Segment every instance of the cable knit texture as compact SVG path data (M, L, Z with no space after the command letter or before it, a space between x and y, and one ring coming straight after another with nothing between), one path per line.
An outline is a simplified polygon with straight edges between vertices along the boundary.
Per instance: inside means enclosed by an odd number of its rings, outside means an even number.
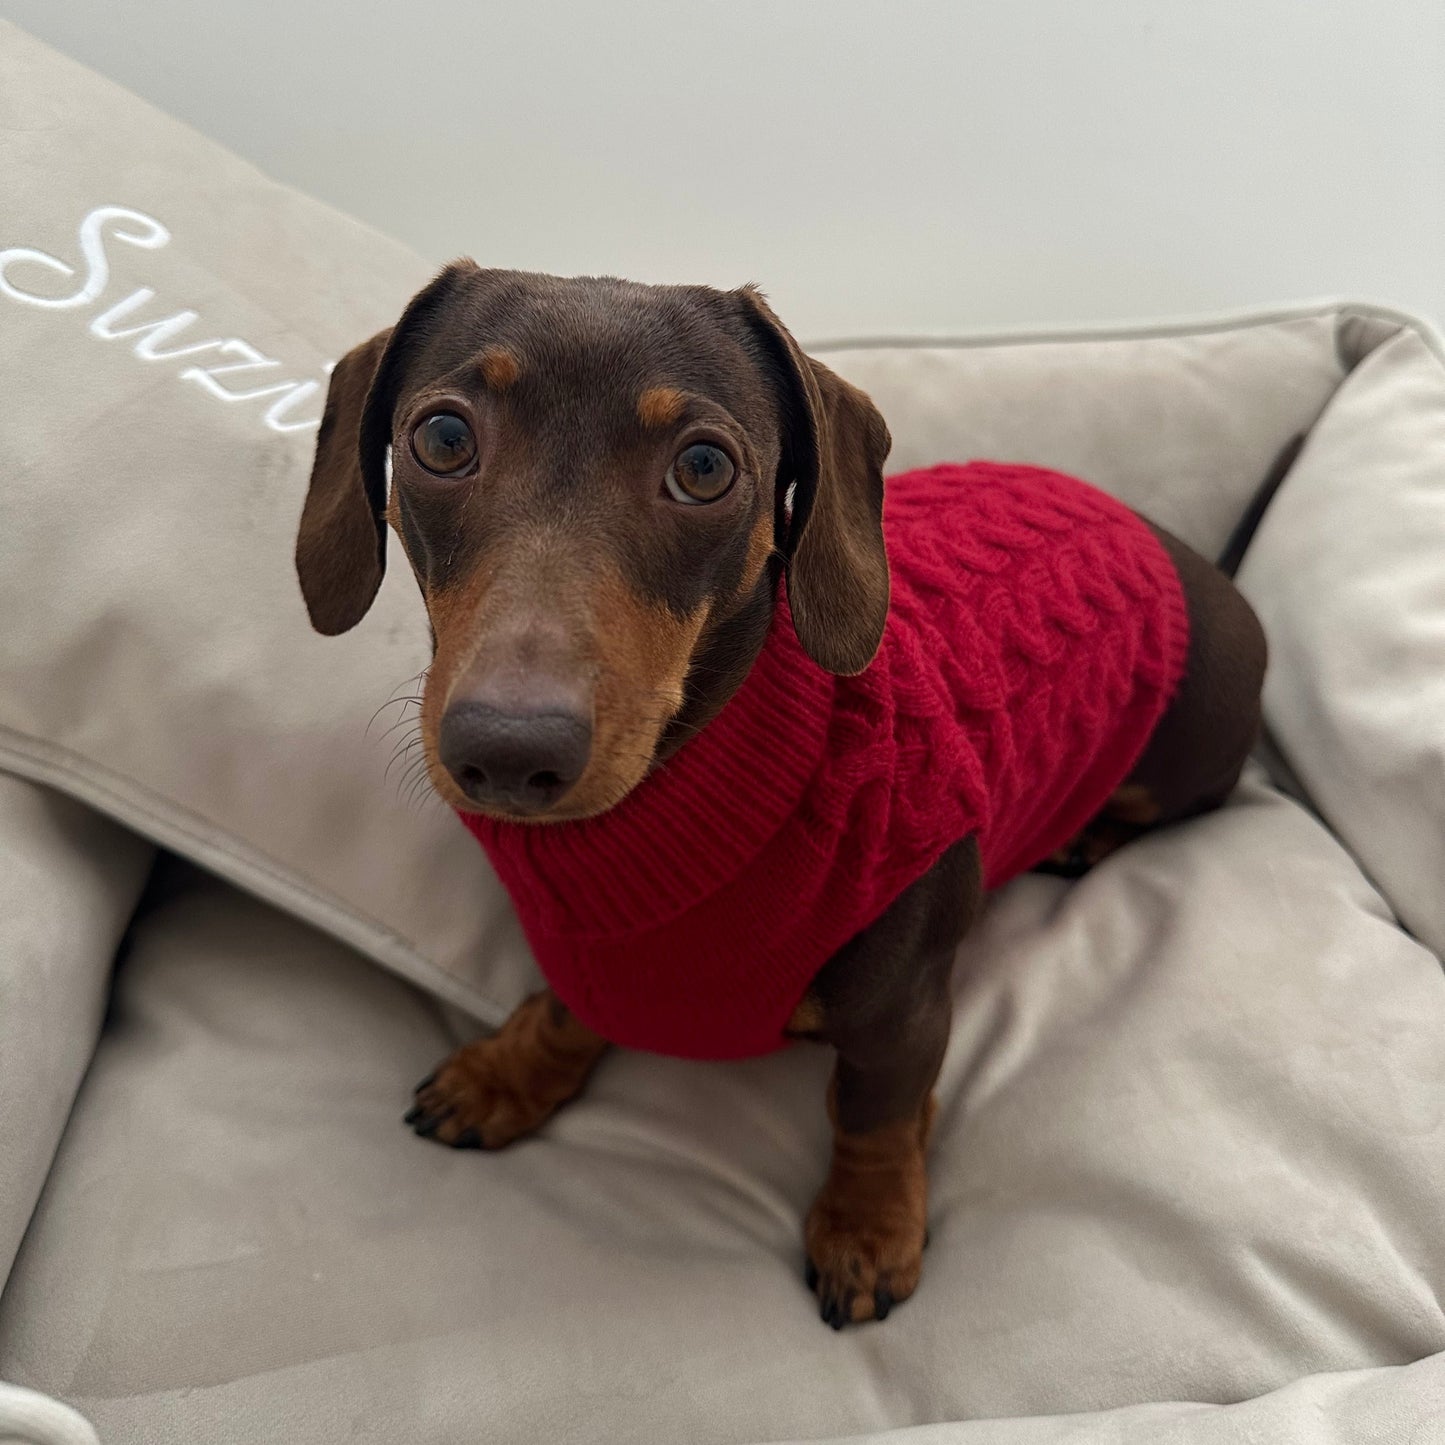
M886 487L885 532L892 573L891 609L879 655L860 677L833 678L803 654L781 592L768 638L750 675L717 717L611 811L595 819L553 825L504 823L463 815L510 892L539 965L559 996L591 1029L618 1044L691 1058L741 1058L781 1047L786 1023L821 966L961 838L977 834L987 887L998 886L1071 840L1131 770L1183 674L1188 642L1184 597L1170 560L1150 530L1122 504L1083 482L1036 468L972 462L893 476Z

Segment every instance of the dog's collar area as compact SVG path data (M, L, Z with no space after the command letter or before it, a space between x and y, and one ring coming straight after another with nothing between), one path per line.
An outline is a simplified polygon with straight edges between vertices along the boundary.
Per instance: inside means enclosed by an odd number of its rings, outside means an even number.
M459 813L459 817L487 851L508 889L534 890L543 877L561 931L624 933L695 905L748 864L796 811L826 750L837 681L806 656L796 637L784 590L780 584L768 638L743 684L708 726L655 768L613 809L592 818L551 823L518 823Z

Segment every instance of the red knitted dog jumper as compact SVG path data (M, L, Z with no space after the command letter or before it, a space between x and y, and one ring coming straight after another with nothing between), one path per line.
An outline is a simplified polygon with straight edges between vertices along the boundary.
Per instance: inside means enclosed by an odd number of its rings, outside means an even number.
M1189 629L1182 592L1170 559L1150 529L1118 501L1075 479L1032 468L976 463L899 474L886 487L885 533L892 574L892 603L879 655L860 677L835 679L803 654L781 593L768 637L751 673L717 717L607 814L580 822L519 825L463 815L510 892L539 965L559 997L594 1031L620 1045L694 1058L746 1057L780 1047L787 1021L821 966L959 840L977 834L986 885L996 886L1050 856L1096 814L1139 757L1184 671Z

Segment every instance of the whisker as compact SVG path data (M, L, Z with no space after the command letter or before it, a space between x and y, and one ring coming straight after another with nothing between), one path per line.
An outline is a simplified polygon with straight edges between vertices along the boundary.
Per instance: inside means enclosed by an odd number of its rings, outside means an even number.
M403 727L419 727L420 721L420 713L403 718L391 726L379 737L378 741L384 742Z
M420 703L421 695L413 690L400 698L396 695L401 688L415 689L416 685L423 682L429 668L425 668L417 674L403 680L394 686L390 694L372 716L367 725L366 733L369 733L376 720L388 706L403 705L409 701Z
M409 785L402 797L403 805L408 808L415 808L420 801L426 779L416 779Z
M373 715L373 719L388 707L402 705L409 703L420 703L422 694L416 693L408 693L398 696L391 697L384 701Z
M430 785L430 776L424 769L416 774L408 788L405 799L406 806L414 808L428 796L437 797Z
M423 739L418 735L408 739L404 739L402 744L394 751L384 771L383 782L388 781L394 768L400 763L404 763L404 767L410 767L416 760L415 756L410 756L417 747L421 746Z
M424 754L416 754L405 760L400 779L404 783L413 781L426 766L426 759Z
M413 740L407 738L393 752L386 765L383 776L384 781L390 778L394 769L400 767L404 777L406 769L420 756L425 756L412 745Z
M393 759L403 755L424 742L421 732L418 730L400 739L394 747L391 755Z

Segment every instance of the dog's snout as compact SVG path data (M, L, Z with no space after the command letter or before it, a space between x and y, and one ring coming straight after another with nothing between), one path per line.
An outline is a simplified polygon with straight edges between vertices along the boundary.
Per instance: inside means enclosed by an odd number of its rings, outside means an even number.
M571 708L515 709L472 698L454 701L442 718L439 740L440 761L465 795L480 806L498 806L512 813L537 813L555 804L574 786L587 766L593 744L590 718Z

